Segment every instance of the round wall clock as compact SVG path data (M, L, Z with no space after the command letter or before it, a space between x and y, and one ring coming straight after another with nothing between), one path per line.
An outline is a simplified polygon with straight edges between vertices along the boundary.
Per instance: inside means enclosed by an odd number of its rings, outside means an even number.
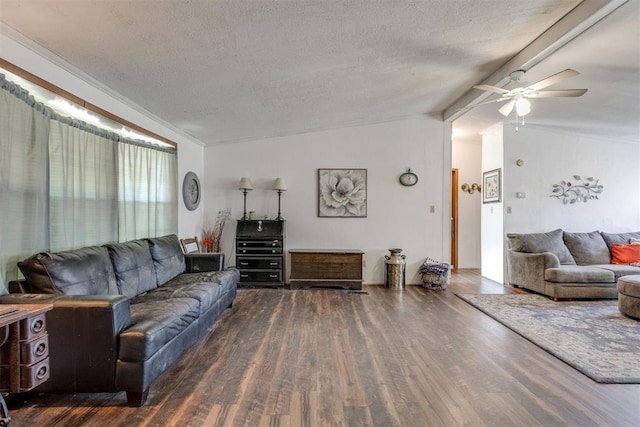
M407 169L406 173L401 174L399 178L399 182L404 186L411 186L415 185L418 181L418 177L415 173L411 172L411 169Z
M183 183L182 191L184 203L187 209L192 211L198 207L201 197L201 189L199 180L196 174L190 171L185 175Z

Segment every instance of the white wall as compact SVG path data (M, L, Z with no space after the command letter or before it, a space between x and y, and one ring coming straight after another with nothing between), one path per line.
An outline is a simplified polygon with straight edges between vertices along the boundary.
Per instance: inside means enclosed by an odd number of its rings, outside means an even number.
M640 230L640 144L617 141L547 130L527 124L517 132L511 127L504 127L504 169L505 173L504 198L506 208L511 206L512 214L505 214L505 233L544 232L559 228L575 232L589 232L595 230L614 232ZM576 182L572 175L597 178L605 189L598 199L566 205L556 198L551 197L553 184L559 184L562 180ZM526 199L516 198L516 192L526 192ZM519 168L516 164L517 159L523 159L525 164Z
M481 214L481 192L468 193L461 190L460 186L465 183L469 185L476 183L482 185L482 139L480 135L460 137L454 137L452 153L452 168L458 168L458 268L481 268L481 242L480 238Z
M143 110L122 96L113 92L42 48L14 34L10 37L6 34L0 33L1 58L105 110L175 142L178 144L178 188L182 189L182 181L187 171L194 171L202 179L204 170L203 147L201 143L179 132L151 114ZM178 233L180 237L199 235L202 223L203 201L197 210L191 212L184 208L181 193L178 211L179 225ZM5 27L0 26L3 31L9 30Z
M364 280L366 284L381 284L384 280L384 256L390 248L399 247L407 257L407 283L419 283L420 279L416 272L426 256L448 260L448 242L443 242L443 224L448 224L449 207L447 178L450 174L450 144L443 143L446 125L436 119L422 117L375 125L333 130L248 142L225 144L205 149L205 185L207 215L213 215L221 209L231 208L234 220L242 217L243 201L242 194L237 188L240 176L250 177L255 189L248 194L247 209L274 219L277 213L277 193L270 189L274 179L279 176L286 180L289 190L282 195L282 212L287 224L287 249L362 249L365 253ZM318 218L317 213L317 168L367 168L368 218ZM403 188L398 182L398 176L409 167L419 176L418 185ZM222 248L229 256L233 253L234 222L225 228ZM436 212L428 213L431 205ZM236 261L230 257L230 265Z
M504 244L504 238L503 227L504 223L503 210L503 202L482 204L481 212L481 245L482 249L481 274L486 277L503 284L504 270L503 264ZM503 168L503 123L498 123L484 130L482 137L482 172ZM502 182L510 178L502 169Z

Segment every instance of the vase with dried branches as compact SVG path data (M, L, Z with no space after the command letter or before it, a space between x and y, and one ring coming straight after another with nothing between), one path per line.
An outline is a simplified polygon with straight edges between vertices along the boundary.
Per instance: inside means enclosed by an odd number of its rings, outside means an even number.
M205 221L202 231L202 252L220 252L221 248L221 239L224 227L231 214L231 209L226 209L224 210L218 211L217 215L213 224L209 221Z

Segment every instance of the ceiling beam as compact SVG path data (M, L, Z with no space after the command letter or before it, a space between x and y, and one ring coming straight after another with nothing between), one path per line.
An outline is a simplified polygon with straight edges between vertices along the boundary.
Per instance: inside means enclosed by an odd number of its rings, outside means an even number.
M532 42L483 81L476 83L501 87L510 82L509 74L515 70L528 70L548 57L592 26L628 1L629 0L584 0ZM472 106L487 100L492 94L487 92L480 91L472 88L456 101L443 111L443 121L451 122L460 117Z

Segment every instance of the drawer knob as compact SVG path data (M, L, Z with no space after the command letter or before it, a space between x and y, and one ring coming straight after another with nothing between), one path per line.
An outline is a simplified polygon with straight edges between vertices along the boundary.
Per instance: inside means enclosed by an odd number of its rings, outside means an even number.
M268 265L273 266L278 266L278 263L276 262L272 262Z
M278 275L277 274L273 274L268 276L271 278L278 278Z
M47 350L47 346L46 343L42 342L36 346L36 347L34 351L35 356L41 356L45 354Z
M44 323L43 319L35 319L31 324L31 328L30 328L33 333L40 333L44 328Z
M248 266L250 264L246 262L240 262L240 265L244 266Z
M46 377L48 369L46 365L43 365L37 370L36 375L35 375L37 379L42 379Z
M241 274L240 277L243 278L247 278L250 276L246 274Z

